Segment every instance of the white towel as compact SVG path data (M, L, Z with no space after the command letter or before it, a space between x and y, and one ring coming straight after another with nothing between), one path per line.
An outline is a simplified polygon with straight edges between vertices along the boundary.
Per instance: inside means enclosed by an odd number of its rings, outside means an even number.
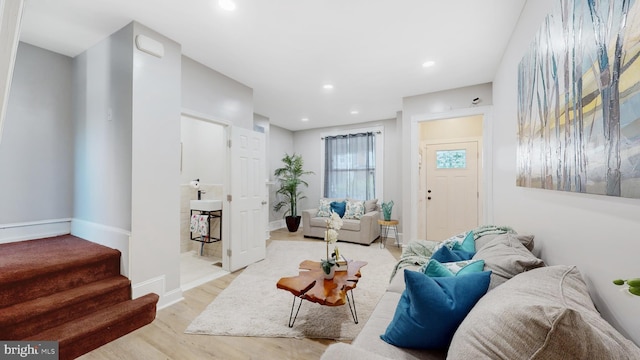
M199 219L199 215L195 214L191 216L190 225L190 230L192 233L196 233L198 231Z
M200 215L198 219L198 230L201 236L205 237L208 236L209 224L209 216L207 215Z

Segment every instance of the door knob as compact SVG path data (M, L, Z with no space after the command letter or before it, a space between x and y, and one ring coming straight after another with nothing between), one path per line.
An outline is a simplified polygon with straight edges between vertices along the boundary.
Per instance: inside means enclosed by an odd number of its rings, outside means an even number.
M266 205L268 203L266 201L262 201L261 203L262 205Z
M426 192L431 193L431 190L429 190Z
M427 200L431 200L431 197L427 197Z

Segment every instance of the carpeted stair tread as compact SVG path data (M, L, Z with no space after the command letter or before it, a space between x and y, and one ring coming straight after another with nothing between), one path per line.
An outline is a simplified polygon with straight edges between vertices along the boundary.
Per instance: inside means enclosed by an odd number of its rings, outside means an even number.
M95 311L131 299L130 279L119 275L104 280L93 282L89 284L47 296L16 304L0 309L0 339L7 340L17 340L29 335L58 325L63 322L67 322L76 318L82 317Z
M114 256L119 256L119 251L70 235L64 235L55 237L10 243L0 245L0 252L2 259L0 266L0 284L7 280L18 281L23 278L31 278L47 272L68 268L86 262L88 258L97 261ZM38 264L37 268L33 268L33 264Z
M152 293L133 300L126 301L97 311L89 315L30 336L22 340L43 341L58 341L60 348L60 359L71 359L90 351L132 331L152 322L155 318L158 295Z
M25 301L63 291L120 274L120 252L116 250L69 235L4 244L0 244L0 307L8 306L21 301Z

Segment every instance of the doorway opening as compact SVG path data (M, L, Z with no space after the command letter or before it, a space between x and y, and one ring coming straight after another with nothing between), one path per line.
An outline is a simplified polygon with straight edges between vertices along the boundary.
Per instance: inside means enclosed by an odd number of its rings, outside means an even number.
M492 159L490 107L473 107L475 108L453 110L448 112L413 116L411 128L411 160L416 166L411 166L411 195L409 221L409 234L411 238L441 241L449 237L483 224L490 224L492 220Z
M482 155L482 115L472 116L421 122L419 126L420 145L419 150L418 225L418 237L430 240L443 240L453 235L478 226L482 213L480 190L482 186L482 168L480 160Z
M180 213L180 282L183 291L197 286L229 273L223 269L223 249L227 239L225 226L228 222L228 214L225 210L226 205L228 161L227 132L227 125L193 114L183 113L181 117L181 144L180 185L181 202ZM193 205L193 200L210 200L219 201L221 211L211 212L204 212ZM217 216L208 216L213 213Z

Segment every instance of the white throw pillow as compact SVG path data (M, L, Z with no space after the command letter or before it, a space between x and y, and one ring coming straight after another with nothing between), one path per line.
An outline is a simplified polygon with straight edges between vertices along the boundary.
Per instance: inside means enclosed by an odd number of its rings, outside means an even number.
M344 216L345 219L355 219L359 220L364 214L365 213L364 208L364 202L362 201L351 200L347 200L346 206L346 210Z

